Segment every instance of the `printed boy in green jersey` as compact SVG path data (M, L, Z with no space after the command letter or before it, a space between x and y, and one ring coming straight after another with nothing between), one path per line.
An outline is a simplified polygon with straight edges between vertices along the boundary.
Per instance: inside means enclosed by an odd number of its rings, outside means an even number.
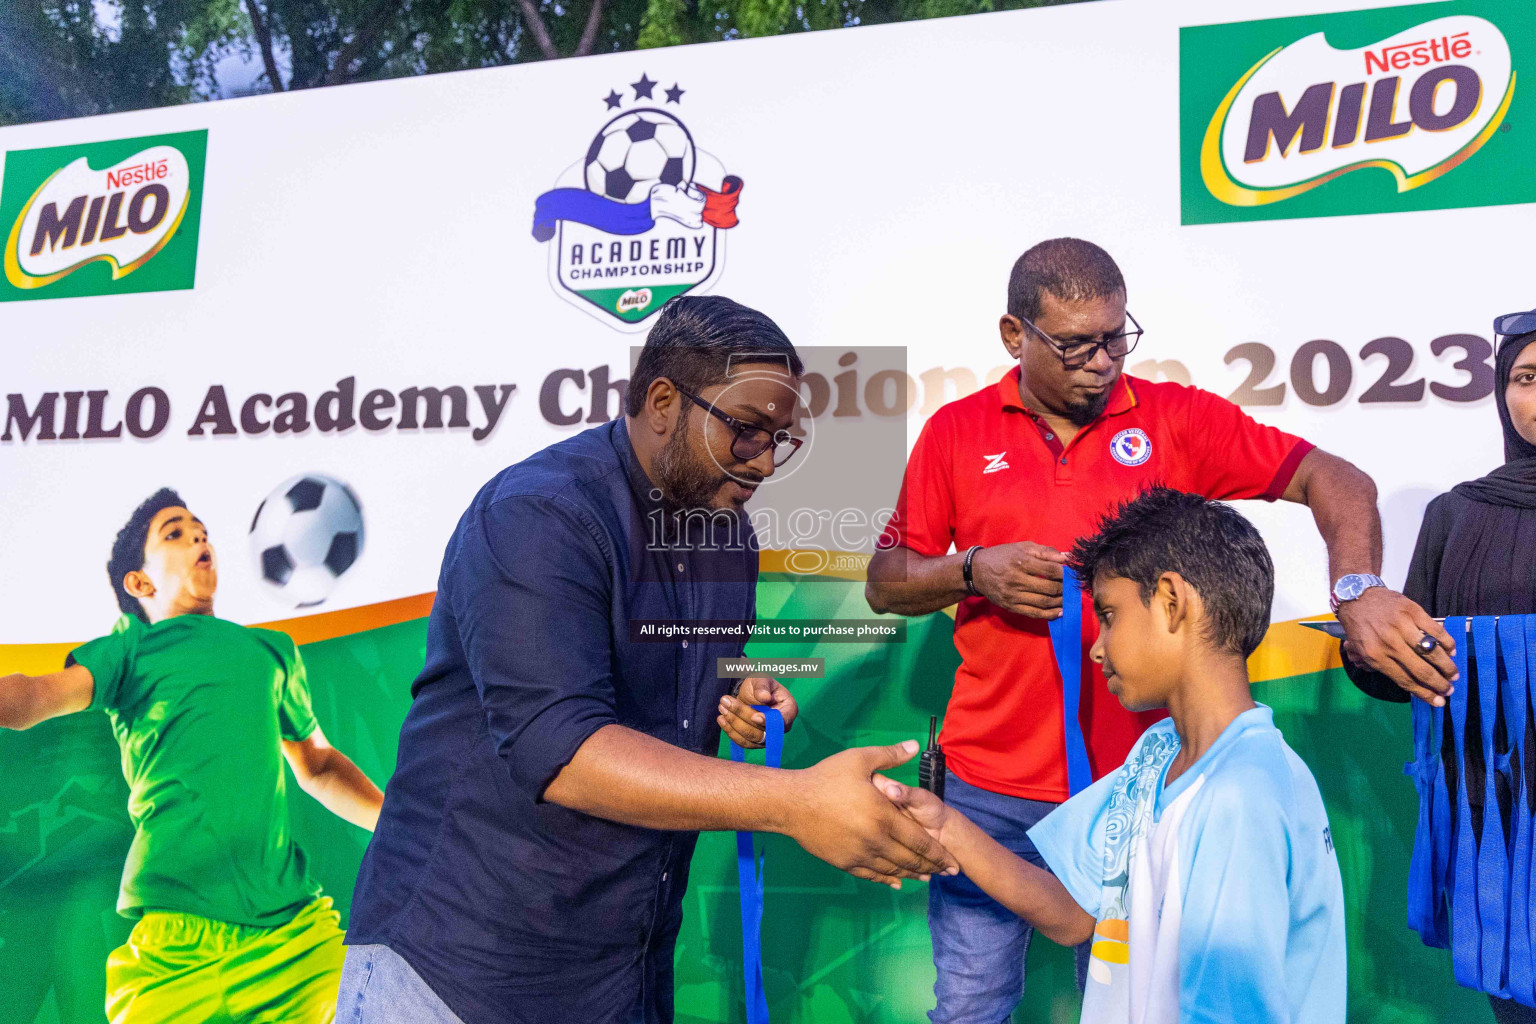
M58 715L94 709L106 711L119 745L135 836L123 872L118 911L138 920L127 943L108 957L106 1011L112 1024L163 1024L174 1021L320 1024L333 1020L343 950L339 916L308 874L306 859L291 833L282 763L285 757L301 787L338 816L370 831L377 820L383 794L347 757L327 743L313 715L304 668L293 641L283 633L240 626L213 616L218 564L206 530L175 492L164 488L143 503L117 537L107 569L123 615L112 633L75 649L62 672L33 677L16 674L0 677L0 727L23 729Z

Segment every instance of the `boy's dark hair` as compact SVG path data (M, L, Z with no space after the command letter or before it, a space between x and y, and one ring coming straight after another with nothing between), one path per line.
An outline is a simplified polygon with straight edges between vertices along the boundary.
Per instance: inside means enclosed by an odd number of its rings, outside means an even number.
M1009 315L1033 321L1040 313L1043 292L1049 292L1059 300L1072 302L1123 294L1126 287L1121 271L1111 256L1102 248L1090 242L1074 238L1057 238L1041 242L1024 253L1013 266L1008 286L1007 311Z
M186 506L180 494L169 488L161 488L141 503L117 534L106 568L119 606L123 613L148 623L148 619L138 599L126 591L122 581L126 574L143 568L150 523L157 514L166 508Z
M1207 640L1219 648L1247 657L1259 646L1269 625L1275 575L1270 554L1255 527L1228 504L1157 485L1101 518L1098 534L1078 541L1068 559L1087 586L1100 576L1136 581L1144 602L1150 601L1159 577L1166 572L1177 572L1201 595L1208 622Z
M727 381L735 367L752 362L771 362L782 365L797 379L805 368L792 343L774 321L766 315L723 296L681 296L666 302L650 332L630 378L625 409L631 417L641 413L649 387L660 376L697 396L704 388Z

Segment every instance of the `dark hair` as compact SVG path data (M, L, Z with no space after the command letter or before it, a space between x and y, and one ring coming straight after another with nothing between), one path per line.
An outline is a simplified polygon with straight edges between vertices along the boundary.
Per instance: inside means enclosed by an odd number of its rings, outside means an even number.
M117 534L106 569L120 608L124 613L148 623L148 619L137 598L127 592L122 582L126 574L143 568L150 524L154 517L166 508L186 506L180 494L169 488L161 488L140 504Z
M799 378L805 367L785 333L767 315L722 296L681 296L668 301L661 310L633 369L627 393L626 412L633 417L642 411L649 386L661 376L697 396L704 388L727 381L734 366L752 362L784 363L792 376Z
M1122 294L1127 290L1120 270L1109 253L1093 243L1074 238L1057 238L1041 242L1024 253L1014 264L1008 284L1007 314L1033 321L1040 313L1042 293L1047 291L1061 301L1078 301Z
M1259 646L1269 625L1274 586L1274 568L1268 549L1254 526L1226 503L1156 485L1102 517L1097 535L1080 540L1069 555L1069 564L1089 583L1099 577L1128 579L1138 584L1143 601L1149 602L1161 574L1176 571L1201 595L1207 617L1207 640L1215 646L1246 658Z

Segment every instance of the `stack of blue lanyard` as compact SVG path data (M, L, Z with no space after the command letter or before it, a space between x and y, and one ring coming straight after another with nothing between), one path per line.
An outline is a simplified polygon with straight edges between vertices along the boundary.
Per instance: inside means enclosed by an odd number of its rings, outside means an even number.
M1532 794L1526 780L1527 751L1526 732L1530 715L1531 673L1536 670L1536 616L1448 617L1444 627L1457 642L1455 660L1461 679L1443 709L1418 700L1412 701L1415 759L1403 769L1413 780L1419 799L1419 814L1409 874L1408 920L1427 945L1452 949L1454 974L1459 984L1536 1008L1536 982L1532 973L1532 950L1536 937L1536 916L1531 905L1532 833ZM1481 736L1482 773L1473 777L1468 771L1468 716L1476 716L1472 729ZM1448 727L1455 754L1455 792L1451 792L1442 752ZM1501 702L1507 750L1496 753L1495 734ZM1483 811L1480 823L1474 824L1470 795L1479 792ZM1498 797L1500 779L1509 799L1509 819L1502 815ZM1469 700L1475 673L1477 704Z

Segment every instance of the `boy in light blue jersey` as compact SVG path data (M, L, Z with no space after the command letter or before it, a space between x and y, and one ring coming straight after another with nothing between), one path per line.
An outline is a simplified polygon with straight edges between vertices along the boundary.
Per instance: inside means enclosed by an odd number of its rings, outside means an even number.
M1081 1020L1086 1024L1259 1023L1334 1024L1346 1018L1346 952L1341 881L1324 807L1314 778L1273 724L1272 711L1252 700L1245 663L1266 632L1274 584L1271 559L1257 531L1228 505L1157 487L1104 518L1098 534L1077 544L1070 562L1092 586L1101 631L1091 653L1103 666L1111 692L1131 711L1167 707L1171 717L1147 729L1122 766L1067 801L1028 832L1050 871L1019 859L931 794L876 775L876 785L942 843L981 889L1064 946L1093 940Z

